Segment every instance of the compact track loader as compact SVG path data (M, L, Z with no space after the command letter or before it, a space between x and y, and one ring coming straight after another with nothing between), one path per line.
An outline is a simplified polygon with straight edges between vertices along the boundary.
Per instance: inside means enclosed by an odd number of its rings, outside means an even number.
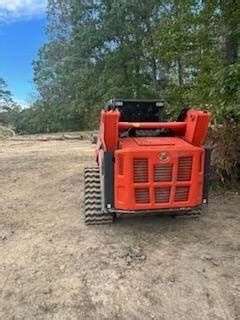
M209 113L192 109L184 109L176 122L164 122L164 105L162 101L154 100L127 100L115 99L110 101L101 113L99 134L97 141L96 156L97 166L85 168L84 178L85 182L85 224L96 224L111 223L116 215L124 213L133 214L142 212L146 213L157 212L161 214L194 214L199 213L203 205L208 204L208 191L211 150L203 147L207 134L210 118Z

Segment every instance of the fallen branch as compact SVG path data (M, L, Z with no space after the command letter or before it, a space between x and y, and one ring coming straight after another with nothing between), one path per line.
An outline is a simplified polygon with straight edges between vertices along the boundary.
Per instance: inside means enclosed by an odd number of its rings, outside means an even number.
M9 138L9 140L14 141L40 141L44 142L51 141L55 141L72 140L83 140L83 136L79 135L78 136L68 135L63 135L61 136L55 136L37 137L13 137Z
M74 135L76 136L70 135L64 135L62 136L66 139L73 140L83 140L83 136L81 135Z

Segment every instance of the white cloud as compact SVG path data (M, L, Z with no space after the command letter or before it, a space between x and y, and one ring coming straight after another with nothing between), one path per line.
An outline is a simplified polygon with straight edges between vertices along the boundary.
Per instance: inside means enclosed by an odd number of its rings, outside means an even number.
M47 4L47 0L0 0L0 22L4 22L6 23L18 20L24 20L36 18L43 16L45 12Z
M31 104L28 102L24 100L18 99L13 99L15 103L19 105L22 109L29 108Z

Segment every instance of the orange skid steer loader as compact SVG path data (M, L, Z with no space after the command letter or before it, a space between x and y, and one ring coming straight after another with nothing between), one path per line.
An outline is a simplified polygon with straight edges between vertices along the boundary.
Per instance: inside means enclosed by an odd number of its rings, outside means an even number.
M208 192L211 150L202 148L207 135L210 118L209 113L192 109L184 109L176 122L163 122L164 105L162 101L154 100L127 100L115 99L110 101L101 113L100 122L100 128L98 137L96 154L97 166L85 168L84 178L85 182L85 224L96 224L111 223L114 216L123 213L133 214L142 212L146 213L157 212L164 214L168 213L173 215L180 214L199 213L203 205L208 203Z

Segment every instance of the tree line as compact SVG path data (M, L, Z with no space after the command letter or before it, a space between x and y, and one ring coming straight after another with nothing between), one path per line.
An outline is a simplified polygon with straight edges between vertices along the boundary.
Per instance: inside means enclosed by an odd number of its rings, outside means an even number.
M226 121L239 122L240 114L240 66L239 51L240 29L240 2L236 0L174 0L168 1L152 0L48 0L47 21L46 32L49 40L39 50L38 58L33 63L35 83L40 96L29 109L20 110L15 104L8 112L11 121L19 133L29 133L92 129L97 126L99 111L106 101L113 97L130 98L160 98L166 100L168 117L176 117L177 112L186 106L207 109L212 112L214 122L221 124Z

